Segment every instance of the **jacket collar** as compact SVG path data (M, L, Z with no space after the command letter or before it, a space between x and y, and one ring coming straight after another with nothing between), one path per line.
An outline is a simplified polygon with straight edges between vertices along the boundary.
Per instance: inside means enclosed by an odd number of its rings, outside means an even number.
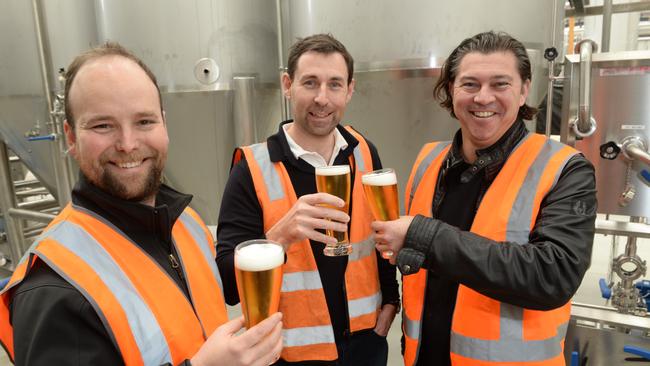
M74 204L90 210L107 220L128 235L132 233L148 233L152 235L157 235L163 240L167 241L171 240L171 230L175 222L192 200L192 196L181 193L163 184L156 195L156 206L152 207L141 203L128 201L112 196L91 183L81 172L79 179L72 192L72 200Z
M267 140L267 145L269 152L270 158L272 162L282 162L285 164L290 164L301 170L314 173L314 167L307 163L301 159L295 159L287 141L286 136L283 130L282 126L287 123L293 122L293 120L288 120L281 123L277 133L270 136ZM346 141L348 145L345 149L341 150L336 158L335 163L346 163L348 158L359 143L357 139L340 124L336 126L336 127ZM340 159L345 158L344 161Z
M492 181L501 169L506 159L521 140L525 137L528 132L522 119L517 119L513 124L496 143L484 149L476 150L477 159L461 174L461 182L465 183L470 181L475 175L484 170L485 178L488 182ZM455 166L463 162L462 145L462 131L459 129L455 134L451 149L445 162L445 166L447 169Z

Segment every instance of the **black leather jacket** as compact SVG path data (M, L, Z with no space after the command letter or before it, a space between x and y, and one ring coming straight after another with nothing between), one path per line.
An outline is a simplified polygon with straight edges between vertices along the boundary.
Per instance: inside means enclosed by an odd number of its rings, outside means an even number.
M464 285L496 300L535 310L549 310L560 306L569 301L577 289L590 263L597 203L596 198L594 167L582 154L572 157L564 168L555 186L542 201L540 211L527 243L497 242L467 231L462 231L437 219L437 211L446 196L441 182L449 168L462 161L460 131L456 136L440 172L433 201L432 218L416 216L408 229L404 245L397 258L397 266L404 275L415 273L421 268L432 271L439 276ZM476 204L468 206L476 211L483 195L498 173L514 148L527 132L523 121L517 121L496 144L486 149L477 151L478 157L472 166L461 175L461 180L476 174L484 174L484 183Z

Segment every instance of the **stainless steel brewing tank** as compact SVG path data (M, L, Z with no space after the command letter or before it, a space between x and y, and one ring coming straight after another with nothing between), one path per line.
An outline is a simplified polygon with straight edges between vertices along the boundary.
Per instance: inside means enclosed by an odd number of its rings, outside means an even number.
M557 42L562 42L561 27L564 1L512 1L500 0L487 2L482 0L446 1L415 0L406 2L364 0L358 1L335 0L325 1L281 0L283 59L286 67L287 49L297 38L316 33L331 33L345 45L356 61L356 90L343 121L354 126L378 146L384 166L396 168L401 191L404 186L417 153L424 143L434 140L450 140L459 123L433 101L432 90L441 66L447 56L462 40L480 32L491 30L508 32L527 46L533 65L533 84L528 102L535 107L541 100L546 90L546 64L542 56L543 49L552 45L555 13Z
M50 120L46 96L43 85L34 11L31 1L13 0L0 0L0 49L2 50L0 58L0 136L51 192L56 195L56 182L52 158L51 141L28 141L25 135L29 133L47 135L50 130L48 124ZM44 35L45 55L47 62L46 68L50 75L49 82L52 92L58 90L57 69L67 66L72 56L96 42L96 33L90 24L94 24L94 7L92 3L84 0L63 0L54 2L40 2L42 10L41 25Z
M592 62L591 85L592 95L591 100L592 114L598 125L593 135L577 141L569 127L578 114L580 64L578 55L567 56L565 63L565 80L563 96L562 135L564 141L574 145L595 165L598 205L598 213L650 217L650 185L639 177L639 172L643 169L650 169L638 160L629 161L621 151L612 161L601 157L600 147L609 142L620 144L628 138L638 138L645 141L647 151L650 140L650 106L647 102L650 98L650 51L632 51L628 52L606 53L593 54ZM634 190L633 198L626 205L622 205L622 195L631 185Z

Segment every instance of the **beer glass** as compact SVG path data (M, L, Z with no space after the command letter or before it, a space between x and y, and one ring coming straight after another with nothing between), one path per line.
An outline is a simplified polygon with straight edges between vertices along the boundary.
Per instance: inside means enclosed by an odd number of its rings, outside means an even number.
M282 266L284 262L284 251L283 246L270 240L260 239L241 242L235 249L235 270L237 287L245 322L246 328L249 329L279 310L279 305L282 280Z
M338 197L345 201L344 207L333 207L348 214L350 197L351 186L350 169L349 165L335 165L331 166L317 167L315 171L316 178L317 192L328 193ZM337 239L337 244L332 245L328 244L324 250L324 254L328 256L341 256L350 254L352 249L348 239L347 231L341 232L331 230L327 230L326 234Z
M382 169L367 173L362 176L362 182L365 194L374 217L379 221L389 221L399 219L399 207L396 175L393 169ZM387 259L394 255L392 251L388 250L381 253L383 258Z

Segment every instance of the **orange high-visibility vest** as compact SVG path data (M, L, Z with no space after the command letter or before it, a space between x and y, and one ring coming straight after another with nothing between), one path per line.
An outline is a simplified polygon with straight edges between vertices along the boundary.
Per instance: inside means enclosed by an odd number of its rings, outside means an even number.
M192 357L216 328L227 321L227 316L218 269L215 260L216 253L211 235L197 214L187 207L172 228L172 236L186 280L192 303L175 282L143 251L119 230L103 218L92 212L69 204L51 223L22 258L8 284L1 292L0 317L0 338L13 361L14 355L13 330L10 324L9 306L13 295L12 289L27 276L37 258L60 274L88 300L100 318L126 365L158 365L169 363L176 365Z
M286 361L295 362L307 360L334 360L338 358L333 330L319 272L314 258L309 240L304 240L290 245L287 254L287 260L283 267L283 282L281 291L280 310L283 314L283 326L284 346L281 357ZM373 170L372 161L368 144L362 136L351 128L345 127L359 142L350 158L351 168L356 170L351 197L352 207L349 239L352 244L353 252L349 255L345 278L345 283L351 332L372 328L375 326L382 299L380 289L374 243L371 237L370 224L373 218L362 188L361 178L362 174ZM290 178L283 163L271 161L266 143L260 143L241 148L235 153L234 164L244 154L253 179L255 190L263 212L264 229L265 233L290 210L297 200Z
M461 284L459 288L452 322L450 355L454 366L496 365L549 366L564 365L563 349L564 339L570 315L570 303L549 311L537 311L503 303L479 293ZM541 202L555 184L568 160L578 152L574 149L536 134L528 134L514 150L482 199L470 231L498 242L499 240L526 244L539 212ZM426 144L418 156L407 185L405 202L408 214L432 216L432 202L440 168L450 148L449 142ZM420 350L421 324L426 289L427 271L421 270L415 274L403 277L403 328L406 344L404 357L406 366L415 365Z

